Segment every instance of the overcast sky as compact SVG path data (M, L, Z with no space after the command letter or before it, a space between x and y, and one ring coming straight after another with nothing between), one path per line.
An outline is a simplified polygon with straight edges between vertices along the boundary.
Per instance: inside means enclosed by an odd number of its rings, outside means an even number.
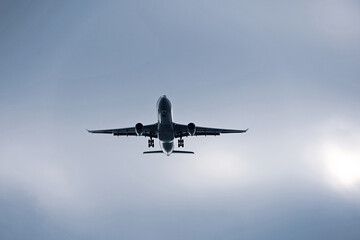
M354 0L250 1L3 1L0 7L0 239L356 239L360 239L360 3ZM148 124L156 122L156 100L165 93L172 102L175 122L186 124L192 122L200 126L243 129L251 128L246 134L223 135L219 137L197 137L185 139L185 150L195 151L196 155L141 155L147 148L147 139L139 137L118 137L88 134L85 129L132 127L138 122Z

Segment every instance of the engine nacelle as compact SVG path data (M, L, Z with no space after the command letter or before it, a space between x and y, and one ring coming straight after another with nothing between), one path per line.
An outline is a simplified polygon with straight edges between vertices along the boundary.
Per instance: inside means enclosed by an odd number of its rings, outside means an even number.
M188 132L192 137L194 135L196 131L196 127L194 123L189 123L188 126Z
M138 122L135 126L135 131L137 135L137 136L141 136L143 133L143 124L139 123Z

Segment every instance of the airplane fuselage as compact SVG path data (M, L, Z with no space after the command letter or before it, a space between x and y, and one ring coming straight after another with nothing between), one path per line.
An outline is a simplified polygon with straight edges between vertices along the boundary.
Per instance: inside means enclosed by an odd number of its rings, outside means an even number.
M174 141L175 137L174 132L174 126L172 118L172 108L170 100L164 95L159 98L159 99L157 103L158 117L158 136L160 144L160 146L162 150L166 155L170 155L173 152L174 148Z

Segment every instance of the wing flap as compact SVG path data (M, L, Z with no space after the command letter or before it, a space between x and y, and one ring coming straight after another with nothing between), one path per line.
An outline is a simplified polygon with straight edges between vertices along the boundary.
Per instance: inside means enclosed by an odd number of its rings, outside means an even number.
M196 130L195 135L198 136L214 135L214 136L227 133L243 133L247 131L249 129L244 130L228 129L211 128L203 127L196 127Z
M91 133L102 134L112 134L116 136L124 135L129 136L136 136L135 128L122 128L118 129L114 129L96 130L86 130Z
M135 129L135 127L131 127L127 128L119 128L115 129L95 130L86 130L91 133L102 134L112 134L115 136L137 136ZM143 132L142 136L148 137L157 138L157 124L154 124L150 125L144 125L143 128Z
M230 133L243 133L247 131L248 131L248 129L244 130L230 129L212 128L206 127L196 126L196 130L194 134L194 136L217 136L221 134ZM188 125L176 124L174 125L175 133L175 137L179 138L180 137L186 137L191 135L188 132Z

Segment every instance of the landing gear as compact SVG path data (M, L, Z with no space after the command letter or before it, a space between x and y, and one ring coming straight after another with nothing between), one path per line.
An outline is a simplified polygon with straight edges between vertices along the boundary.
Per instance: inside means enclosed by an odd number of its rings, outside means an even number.
M184 141L181 137L178 141L178 145L179 149L180 147L184 147Z
M148 141L148 145L149 149L150 147L154 147L154 141L151 137Z

